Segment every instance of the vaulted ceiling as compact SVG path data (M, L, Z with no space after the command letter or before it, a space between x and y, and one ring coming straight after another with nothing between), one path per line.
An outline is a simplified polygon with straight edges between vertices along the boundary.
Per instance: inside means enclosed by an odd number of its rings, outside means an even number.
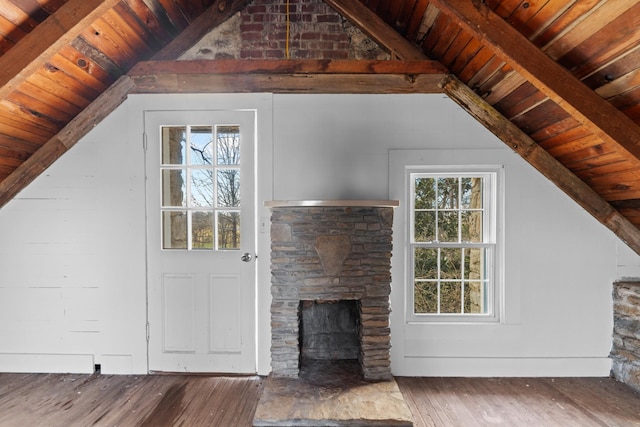
M363 93L443 92L450 97L640 254L640 0L324 0L392 55L389 61L238 60L185 62L173 61L212 29L252 2L243 0L0 0L0 206L5 204L133 92L241 91Z

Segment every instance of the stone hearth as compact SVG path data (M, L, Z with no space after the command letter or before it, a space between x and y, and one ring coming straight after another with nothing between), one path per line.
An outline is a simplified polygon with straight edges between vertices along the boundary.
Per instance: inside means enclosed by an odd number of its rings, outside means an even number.
M414 425L412 415L395 380L373 382L364 380L359 372L351 361L323 361L303 368L299 378L268 377L265 382L260 401L257 407L253 423L253 427L317 427L338 426L361 427L409 427Z

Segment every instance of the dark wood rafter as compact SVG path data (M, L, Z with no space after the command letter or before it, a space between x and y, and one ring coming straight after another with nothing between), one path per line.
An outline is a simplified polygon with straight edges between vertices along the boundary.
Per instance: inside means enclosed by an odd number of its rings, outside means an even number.
M85 135L120 105L134 87L133 81L127 76L123 76L92 103L73 119L67 125L17 168L5 179L0 184L0 208L13 198L42 172L80 140Z
M442 90L446 94L530 164L545 176L626 243L635 251L640 253L640 230L585 183L543 149L521 130L454 76L450 75L442 84ZM354 7L352 0L324 0L330 5L339 4L341 13L355 25L360 26L372 22L373 28L360 28L367 34L377 34L380 41L398 40L386 33L396 33L390 26L378 19L373 12ZM413 53L407 45L407 41L403 39L398 45L386 44L381 46L391 52L406 52L413 59L421 57L426 59L426 55L415 46Z
M385 49L395 58L402 60L425 60L428 58L410 42L392 28L381 18L364 5L359 0L325 0L323 1L361 30L381 47Z
M19 85L25 82L29 76L36 73L60 50L66 45L78 40L78 36L93 22L118 4L120 0L71 0L21 40L19 45L0 58L0 99L9 97ZM126 99L127 95L135 88L135 84L129 76L122 76L56 134L45 142L42 147L16 168L0 182L0 207L5 205L42 172L61 156ZM175 59L195 42L213 28L226 20L248 4L249 0L216 0L212 6L155 56L160 58ZM115 70L116 75L122 74L122 70ZM94 57L104 57L99 52Z
M129 76L136 82L136 93L155 93L228 92L235 93L252 92L297 93L435 93L442 92L439 86L448 71L435 61L424 61L304 60L216 60L214 61L152 61L140 63L130 71Z
M44 13L28 13L24 6L35 2L14 2L26 19L13 22L0 10L1 34L14 36L11 40L0 35L0 191L0 206L8 201L72 145L70 126L81 124L78 139L130 93L259 92L288 93L446 93L633 248L638 250L638 232L623 217L640 227L638 200L640 193L640 125L640 87L637 63L637 3L557 0L533 4L516 0L489 1L469 0L324 0L326 4L360 29L394 57L394 61L328 60L173 61L211 30L250 5L251 0L207 0L202 2L142 0L71 0L58 2ZM438 63L428 59L426 53L440 59ZM114 103L106 102L105 96L115 96ZM134 65L127 77L114 83ZM137 63L150 56L154 61Z
M640 230L597 193L567 169L533 140L507 119L458 79L452 77L443 83L443 91L482 124L522 157L599 221L613 232L635 251L640 253Z
M121 0L70 0L19 41L16 46L0 57L0 99L4 99L29 77L43 67L47 61L66 45L78 36L92 22L117 4Z
M160 61L146 61L138 63L128 74L133 77L138 76L160 74L270 74L316 74L320 73L327 74L404 74L408 75L423 74L432 74L439 75L448 74L448 70L437 61L425 60L397 60L393 61L383 60L331 60L327 59L317 60L313 59L305 60L294 59L286 60L238 60L231 59L225 60Z
M473 2L466 0L431 0L433 4L445 13L455 18L462 27L484 42L504 61L553 101L606 142L613 145L620 154L633 161L640 167L640 127L629 118L581 82L568 71L539 49L506 21L481 2Z

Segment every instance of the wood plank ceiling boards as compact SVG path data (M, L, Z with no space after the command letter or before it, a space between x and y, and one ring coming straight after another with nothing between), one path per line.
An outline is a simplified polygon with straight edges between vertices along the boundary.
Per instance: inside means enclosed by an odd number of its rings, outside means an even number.
M161 0L47 0L32 1L0 0L0 205L4 205L132 92L149 93L197 91L270 91L280 93L389 93L444 92L632 247L640 253L640 126L640 0L328 0L324 1L391 54L391 61L282 60L278 61L228 61L175 63L171 62L211 30L238 12L249 13L250 0L165 1Z

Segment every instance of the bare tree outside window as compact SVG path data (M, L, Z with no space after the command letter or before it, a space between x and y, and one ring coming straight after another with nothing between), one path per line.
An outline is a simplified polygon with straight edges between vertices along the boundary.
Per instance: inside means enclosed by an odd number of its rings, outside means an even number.
M163 195L162 199L163 211L163 248L168 249L216 249L220 250L239 249L240 245L240 134L238 126L181 126L181 127L163 127L163 152L162 161ZM177 206L186 208L178 210Z
M217 141L216 146L217 160L220 167L217 171L216 183L217 187L217 205L222 208L237 208L218 212L217 220L218 234L218 249L240 249L240 213L238 209L240 205L240 137L239 126L226 126L217 128Z

